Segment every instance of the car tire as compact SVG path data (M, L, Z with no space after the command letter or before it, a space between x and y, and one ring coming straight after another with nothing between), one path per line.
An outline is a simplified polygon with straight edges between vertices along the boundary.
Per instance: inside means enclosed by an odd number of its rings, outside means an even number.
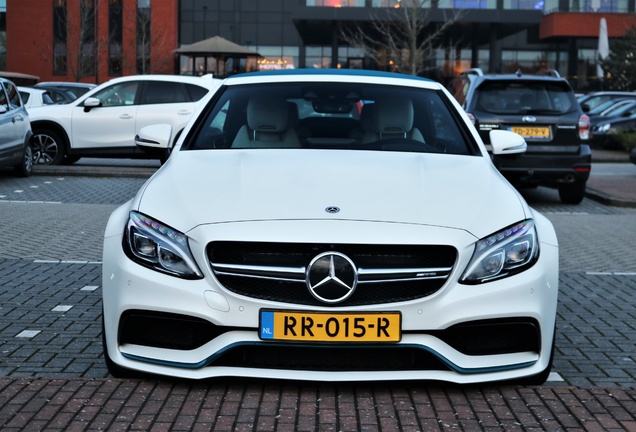
M33 150L33 159L35 164L52 165L59 165L64 161L65 155L65 144L60 135L56 132L50 129L42 129L38 130L35 130L32 138Z
M71 156L67 155L64 159L62 163L65 165L71 165L80 160L82 158L79 156Z
M103 314L102 312L102 337L103 353L106 366L109 373L115 378L126 379L133 378L137 378L142 375L130 369L123 368L114 363L110 357L108 351L106 339L105 334L105 328Z
M577 181L578 182L569 183L560 185L558 189L559 193L559 197L564 204L580 204L585 196L586 184L585 182Z
M16 172L18 176L23 177L28 177L32 174L33 168L33 154L31 144L27 144L24 149L24 153L21 162L14 167Z
M172 149L171 148L167 148L167 149L162 150L159 157L160 163L162 165L166 163L169 158L171 154Z

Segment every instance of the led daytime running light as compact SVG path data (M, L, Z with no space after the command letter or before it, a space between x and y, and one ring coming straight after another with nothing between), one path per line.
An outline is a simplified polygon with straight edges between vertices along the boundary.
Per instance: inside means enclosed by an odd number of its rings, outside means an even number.
M525 220L482 239L476 243L473 255L460 281L467 284L478 284L514 275L531 267L536 261L539 251L539 246L534 221L530 220Z
M127 228L127 248L130 258L139 263L159 271L184 278L202 278L203 276L190 252L186 235L142 214L135 212L130 212Z

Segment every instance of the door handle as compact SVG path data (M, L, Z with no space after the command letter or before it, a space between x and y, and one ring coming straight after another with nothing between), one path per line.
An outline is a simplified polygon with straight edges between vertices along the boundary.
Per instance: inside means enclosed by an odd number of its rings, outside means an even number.
M178 115L190 115L192 112L188 110L180 110L179 112L178 110Z
M131 115L127 114L122 114L118 117L121 119L124 119L125 120L133 118Z

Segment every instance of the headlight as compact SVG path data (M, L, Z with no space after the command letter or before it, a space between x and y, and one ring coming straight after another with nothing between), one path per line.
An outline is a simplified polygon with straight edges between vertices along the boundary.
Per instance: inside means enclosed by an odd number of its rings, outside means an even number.
M171 228L155 220L137 212L130 212L129 220L127 224L124 239L124 248L129 258L138 263L164 273L188 279L198 279L203 277L190 252L186 236L182 233Z
M611 124L610 123L607 123L603 124L598 127L598 131L601 132L605 133L606 132L611 128Z
M460 281L465 284L477 284L510 276L525 270L535 263L539 254L539 248L535 226L533 220L526 220L482 239L477 242L473 255Z

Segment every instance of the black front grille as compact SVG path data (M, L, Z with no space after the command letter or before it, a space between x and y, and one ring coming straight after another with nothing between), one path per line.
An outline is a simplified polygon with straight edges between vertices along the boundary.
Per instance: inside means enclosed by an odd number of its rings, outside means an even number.
M132 344L169 349L186 350L196 349L225 332L232 329L225 327L218 327L208 321L199 318L182 315L139 310L129 310L124 313L120 321L119 338L119 344Z
M288 344L282 345L268 343L255 346L245 345L237 346L229 350L212 362L209 366L227 366L253 368L323 371L396 371L419 370L450 370L447 366L435 356L426 350L412 347L395 346L391 347L359 347L355 348L323 345L318 347L296 346Z
M275 268L307 268L312 259L324 252L337 252L348 256L358 269L372 270L379 269L388 270L397 269L428 268L435 269L444 268L449 269L440 277L424 279L383 280L367 283L360 282L352 295L337 306L350 306L391 303L416 299L431 295L443 286L456 260L457 253L454 247L442 245L373 245L351 244L292 244L249 242L212 242L207 249L208 257L212 267L224 265L259 266ZM258 299L292 304L324 306L325 304L312 296L304 281L304 274L294 280L275 277L251 277L239 274L229 274L215 271L215 275L220 283L229 290L238 294Z
M540 352L541 342L540 327L536 320L528 318L506 318L502 319L483 320L467 322L455 325L447 329L438 331L430 331L429 333L437 337L464 354L473 356L505 354L520 352Z

